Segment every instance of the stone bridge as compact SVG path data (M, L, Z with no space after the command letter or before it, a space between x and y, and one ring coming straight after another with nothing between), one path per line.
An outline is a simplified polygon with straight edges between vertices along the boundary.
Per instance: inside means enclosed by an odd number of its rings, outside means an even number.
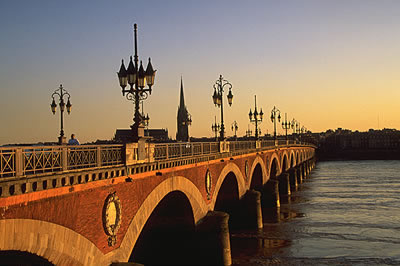
M229 226L244 225L262 228L261 205L279 207L279 194L290 194L309 173L314 165L315 146L302 143L265 141L206 142L204 143L178 143L160 144L148 143L142 148L137 143L122 145L100 145L25 147L0 147L0 260L25 260L60 265L107 265L122 262L181 264L231 264L229 236Z

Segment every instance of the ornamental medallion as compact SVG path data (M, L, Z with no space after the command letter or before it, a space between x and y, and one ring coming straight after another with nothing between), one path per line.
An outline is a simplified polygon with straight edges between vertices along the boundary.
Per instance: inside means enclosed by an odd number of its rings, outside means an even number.
M211 198L212 179L211 174L208 168L206 173L205 180L205 186L207 194L207 199L210 200Z
M103 225L105 232L108 236L108 245L111 246L115 245L117 239L116 235L118 230L119 230L121 223L121 211L122 207L119 199L116 195L115 191L114 193L109 194L105 201L105 203L103 209Z
M248 162L246 159L245 164L245 174L247 180L249 178L249 175Z

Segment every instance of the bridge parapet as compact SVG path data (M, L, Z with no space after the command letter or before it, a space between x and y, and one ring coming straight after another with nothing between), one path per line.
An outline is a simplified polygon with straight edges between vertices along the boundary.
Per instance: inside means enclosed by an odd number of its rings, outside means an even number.
M22 177L52 172L58 172L69 171L77 169L86 169L114 165L112 166L124 164L123 145L83 145L79 146L36 146L14 147L0 147L0 177L3 181L7 178Z
M6 197L25 193L78 184L130 174L142 173L150 171L157 171L167 168L191 164L271 149L276 149L295 146L311 146L307 144L282 141L277 143L273 140L264 140L260 141L236 141L185 143L143 143L144 156L140 155L138 142L124 145L92 145L70 146L40 146L18 147L0 147L0 197Z

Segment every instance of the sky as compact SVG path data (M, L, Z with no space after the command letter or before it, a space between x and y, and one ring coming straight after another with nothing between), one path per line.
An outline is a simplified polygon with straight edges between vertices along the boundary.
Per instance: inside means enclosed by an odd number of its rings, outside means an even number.
M116 73L123 58L126 62L133 53L133 24L138 23L138 57L145 62L151 57L153 66L157 71L152 95L144 102L144 111L150 116L150 128L167 128L171 137L175 139L181 75L184 82L185 102L193 120L189 135L197 137L212 136L211 126L215 116L220 120L220 110L214 106L212 101L213 85L220 74L232 84L233 104L229 107L224 94L224 118L227 136L232 135L231 126L236 119L239 127L238 135L244 135L249 126L254 131L254 125L249 122L248 114L250 109L254 110L254 95L257 95L257 106L262 107L265 117L261 125L262 134L274 132L269 116L274 105L290 119L294 118L311 131L320 132L339 127L363 131L373 128L400 128L400 47L400 0L339 0L229 1L160 0L144 1L39 1L5 0L0 2L0 144L57 141L60 129L60 114L58 109L54 116L50 110L51 94L62 84L71 95L72 110L70 115L64 114L64 129L67 137L73 132L81 142L113 138L116 128L129 128L133 118L133 103L122 96ZM283 128L279 125L278 134L284 134Z

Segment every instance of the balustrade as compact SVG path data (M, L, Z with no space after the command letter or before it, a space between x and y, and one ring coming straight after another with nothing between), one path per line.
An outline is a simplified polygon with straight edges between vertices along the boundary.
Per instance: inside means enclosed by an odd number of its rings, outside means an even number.
M37 176L38 174L53 173L62 173L68 171L75 171L79 169L92 169L103 167L127 165L131 165L158 161L158 162L218 154L223 153L239 153L252 150L275 148L275 140L262 140L260 141L231 141L223 142L222 147L220 142L168 143L162 143L158 144L150 143L145 143L145 160L138 160L138 144L114 145L90 145L68 146L38 146L4 147L0 147L0 179L4 180L13 179L20 177ZM300 144L290 140L288 144L286 140L277 140L277 146L296 145Z
M58 172L76 169L90 168L113 165L119 165L124 164L123 149L123 145L82 145L80 146L44 146L4 147L0 148L0 178L28 176L52 172Z

